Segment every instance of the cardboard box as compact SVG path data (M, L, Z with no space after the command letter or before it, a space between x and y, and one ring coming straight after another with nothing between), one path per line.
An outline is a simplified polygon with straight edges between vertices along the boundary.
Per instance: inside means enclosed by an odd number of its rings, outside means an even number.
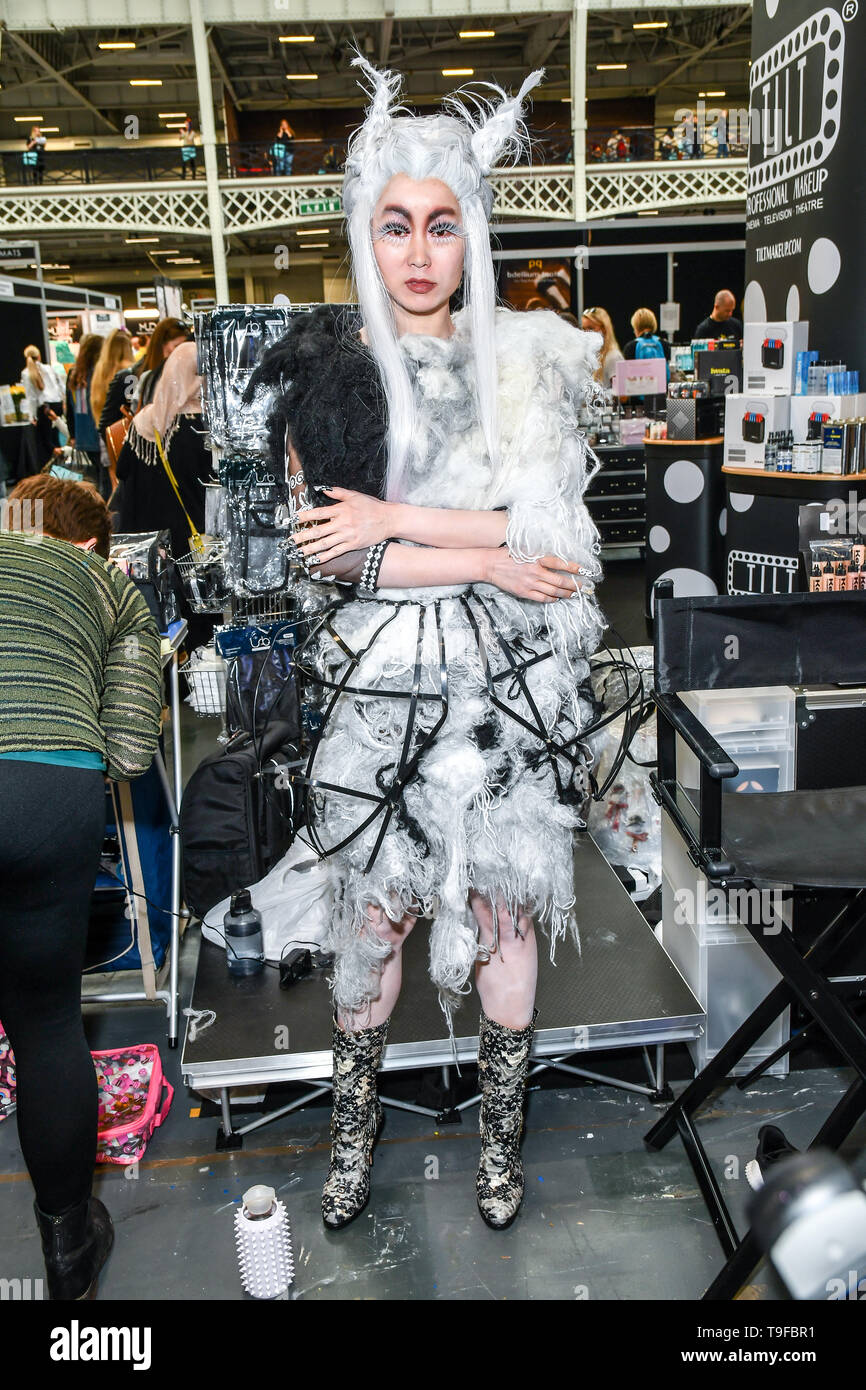
M743 386L745 392L790 394L794 391L797 353L808 349L808 321L746 323L744 327Z
M827 414L830 420L858 418L866 414L866 392L854 395L792 396L790 404L790 428L793 432L795 443L807 442L809 418L814 414Z
M763 469L765 445L771 434L787 430L789 426L789 397L768 393L744 393L725 396L724 462L728 467Z

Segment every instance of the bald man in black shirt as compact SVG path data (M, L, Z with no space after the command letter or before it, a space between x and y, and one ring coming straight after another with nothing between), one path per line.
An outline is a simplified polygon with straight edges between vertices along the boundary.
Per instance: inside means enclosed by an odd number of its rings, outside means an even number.
M728 290L720 290L715 297L713 310L710 316L704 319L695 330L693 336L694 340L707 339L732 338L740 342L743 337L743 322L733 316L733 311L736 306L735 296Z

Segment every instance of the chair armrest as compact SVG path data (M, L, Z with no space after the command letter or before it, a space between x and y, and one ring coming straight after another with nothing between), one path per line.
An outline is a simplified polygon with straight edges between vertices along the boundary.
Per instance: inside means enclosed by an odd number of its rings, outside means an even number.
M656 692L654 698L659 711L680 735L694 753L711 778L720 780L737 775L739 768L676 694L663 694Z

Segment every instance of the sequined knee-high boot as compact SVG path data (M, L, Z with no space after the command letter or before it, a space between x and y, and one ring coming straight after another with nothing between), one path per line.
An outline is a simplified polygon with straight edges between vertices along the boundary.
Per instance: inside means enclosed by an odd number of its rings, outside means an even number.
M335 1020L333 1031L333 1107L331 1123L331 1162L322 1197L322 1214L325 1225L335 1230L345 1226L362 1212L368 1201L370 1189L369 1169L373 1161L373 1147L383 1122L383 1113L377 1097L376 1076L386 1041L388 1021L376 1027L354 1032L344 1032Z
M478 1059L479 1081L482 1097L480 1115L482 1150L476 1181L477 1199L481 1215L487 1225L495 1229L504 1229L512 1223L521 1205L524 1189L524 1176L519 1146L523 1123L523 1109L529 1058L537 1013L524 1029L511 1029L488 1018L482 1010Z

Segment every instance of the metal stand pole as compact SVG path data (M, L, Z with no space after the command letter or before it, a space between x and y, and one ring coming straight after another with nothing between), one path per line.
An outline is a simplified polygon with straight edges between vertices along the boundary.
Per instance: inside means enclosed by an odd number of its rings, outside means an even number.
M574 175L574 218L577 223L585 222L587 217L586 150L586 95L587 5L580 0L574 0L571 17L570 32L571 95Z
M224 221L218 172L216 132L213 102L213 95L207 39L200 0L189 0L201 126L214 270L215 294L218 305L230 303L224 229Z
M170 686L175 823L172 827L172 867L170 979L169 984L170 1002L168 1043L171 1049L178 1046L179 967L181 888L181 845L179 827L177 821L183 789L180 723L180 702L178 656L176 650L172 656L170 668Z

